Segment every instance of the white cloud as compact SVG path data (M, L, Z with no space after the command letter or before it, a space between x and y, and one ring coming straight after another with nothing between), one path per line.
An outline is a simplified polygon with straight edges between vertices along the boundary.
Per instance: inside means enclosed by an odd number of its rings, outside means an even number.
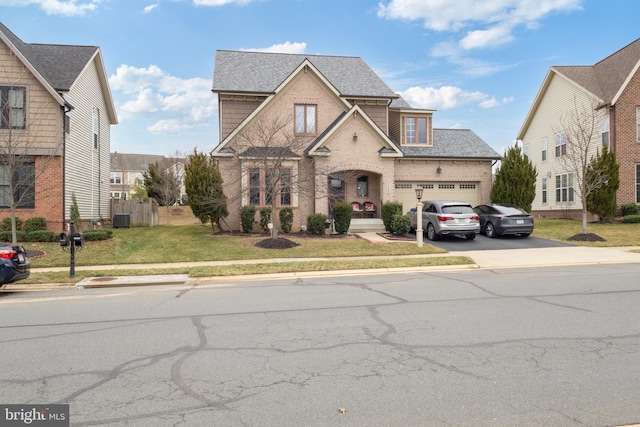
M148 127L149 132L159 133L168 132L173 133L180 130L208 124L217 116L217 100L211 91L211 83L209 79L199 78L184 79L166 74L159 67L152 65L147 68L138 68L122 64L109 79L110 86L117 102L118 115L122 122L131 121L142 118L155 120L154 124Z
M301 54L305 53L307 45L305 42L291 42L287 41L287 42L270 46L266 48L258 48L240 49L244 51L258 52L281 53L297 54Z
M149 13L159 5L157 3L146 6L143 10L143 13Z
M416 108L432 109L439 110L446 110L470 104L475 104L483 109L494 108L508 103L513 101L513 97L504 98L500 101L481 92L477 91L466 91L458 87L452 86L443 86L438 88L430 87L412 87L399 94L411 105Z
M481 92L470 92L454 86L443 86L439 88L427 87L412 87L400 93L413 107L429 109L445 110L454 108L471 103L479 103L486 100L488 96Z
M77 16L84 15L87 11L91 11L96 9L98 5L102 0L88 0L84 1L72 0L0 0L0 6L22 6L37 5L46 13L50 15Z
M584 0L494 0L488 1L466 0L447 1L437 0L388 0L378 3L378 17L394 20L423 21L424 27L436 31L460 32L467 29L466 36L460 40L460 46L464 49L482 48L496 46L507 42L514 37L510 34L517 26L524 26L528 28L534 28L538 26L538 21L553 13L579 10Z

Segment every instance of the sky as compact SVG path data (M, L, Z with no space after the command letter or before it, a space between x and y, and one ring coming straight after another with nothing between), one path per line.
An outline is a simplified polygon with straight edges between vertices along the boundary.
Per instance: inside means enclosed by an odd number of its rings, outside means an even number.
M0 21L25 42L97 46L101 48L119 123L111 128L111 152L170 155L212 150L219 142L217 97L211 91L216 50L238 50L361 57L395 92L400 94L415 108L434 109L434 128L471 129L501 155L513 143L551 65L593 65L640 37L637 21L640 5L638 0L203 0L0 0Z

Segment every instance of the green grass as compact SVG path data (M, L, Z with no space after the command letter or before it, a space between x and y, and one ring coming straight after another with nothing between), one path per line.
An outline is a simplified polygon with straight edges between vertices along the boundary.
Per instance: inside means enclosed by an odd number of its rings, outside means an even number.
M360 238L299 237L280 235L301 244L295 248L278 250L258 248L255 244L266 237L253 235L249 236L212 235L208 226L189 225L171 226L161 225L153 227L138 227L114 230L113 239L99 242L87 242L85 246L76 252L76 266L176 263L191 261L226 261L256 259L316 258L393 256L427 254L439 254L447 252L427 243L421 249L413 242L374 244ZM140 269L76 271L76 278L69 279L68 270L64 272L32 272L31 277L22 283L75 283L87 277L168 274L188 274L192 277L227 276L251 274L405 267L468 264L474 262L466 257L436 257L422 258L404 258L353 260L342 260L241 264L226 266L188 268L181 266L166 268L149 267ZM534 236L585 246L640 246L640 224L611 224L589 223L587 232L596 234L607 240L603 242L569 241L571 237L581 232L581 221L576 220L539 218L535 220ZM70 254L64 251L55 243L25 243L26 249L43 251L45 256L31 259L32 268L55 267L69 267Z
M587 242L568 240L573 236L582 232L582 222L578 220L562 219L554 219L536 218L533 236L569 243L582 246L603 247L626 246L640 246L640 224L604 223L589 223L587 227L587 233L592 233L601 237L606 240L602 242Z

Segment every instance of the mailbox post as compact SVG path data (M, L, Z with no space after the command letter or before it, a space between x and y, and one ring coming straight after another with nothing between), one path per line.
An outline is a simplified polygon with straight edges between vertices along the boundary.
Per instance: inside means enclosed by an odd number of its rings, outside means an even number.
M69 235L64 233L60 233L60 238L59 243L62 249L66 251L66 248L69 247L70 257L70 271L69 278L75 278L75 257L76 247L81 249L83 245L83 237L81 233L76 233L75 230L74 222L70 220L69 229Z
M422 207L423 205L421 201L423 193L423 188L416 188L415 190L417 201L417 210L416 221L417 219L416 233L417 247L419 248L423 247L423 231L422 226L423 228L422 213Z

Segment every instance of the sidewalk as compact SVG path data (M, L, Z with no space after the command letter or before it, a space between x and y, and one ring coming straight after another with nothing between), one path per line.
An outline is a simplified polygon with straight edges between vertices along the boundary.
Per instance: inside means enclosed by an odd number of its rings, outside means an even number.
M186 275L119 276L113 277L97 277L84 279L76 285L66 285L66 287L94 287L193 283L209 281L227 281L306 277L353 274L430 271L435 269L504 268L518 268L569 265L588 265L622 263L640 263L640 253L629 252L633 250L640 250L640 246L636 247L592 247L574 246L566 247L531 249L512 249L489 251L462 251L439 254L395 256L340 257L344 260L431 257L463 256L473 259L473 264L437 267L415 267L369 270L343 271L300 272L259 275L191 279ZM326 257L314 258L277 258L253 260L207 261L180 263L181 266L193 267L296 262L309 261L329 261L336 258ZM75 271L151 269L176 268L176 262L163 264L141 264L86 266L76 266ZM21 285L17 283L4 286L10 291L60 288L65 285L48 286L44 285ZM359 236L375 243L394 243L374 233L363 233ZM31 269L33 272L69 272L69 267Z

